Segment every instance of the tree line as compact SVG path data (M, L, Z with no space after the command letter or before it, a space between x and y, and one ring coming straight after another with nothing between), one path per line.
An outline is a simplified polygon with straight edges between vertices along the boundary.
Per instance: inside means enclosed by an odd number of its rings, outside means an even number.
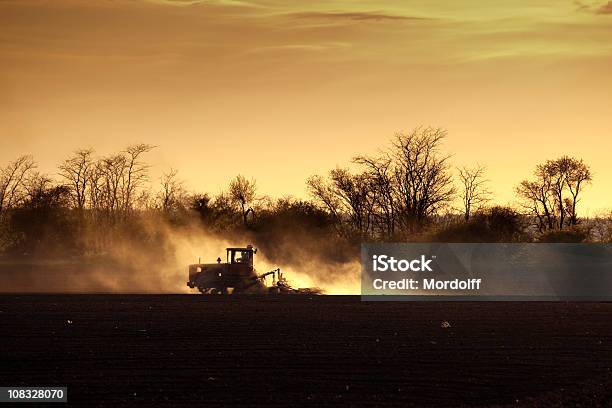
M510 240L568 239L590 238L586 223L580 230L579 205L583 190L592 182L592 171L581 159L565 156L537 165L532 179L522 181L515 187L519 208L495 206L486 175L486 168L479 164L454 169L450 162L451 156L442 150L442 143L447 136L445 129L428 127L415 129L408 133L397 133L389 145L373 156L357 155L352 162L357 170L352 172L347 168L335 168L326 176L313 176L306 182L315 202L332 215L341 234L361 239L390 241L399 240L422 239L418 234L437 231L447 238L449 231L440 231L447 227L456 234L451 239L495 239L491 234L484 234L478 225L491 224L492 217L512 228L515 234L507 235L498 224L495 228L500 232L499 239Z
M288 196L277 200L258 194L256 181L240 174L230 180L226 189L217 195L188 192L176 169L170 169L157 180L152 180L145 156L156 147L148 144L135 144L109 156L97 157L92 149L78 150L60 163L55 176L40 173L32 156L22 156L0 168L0 253L62 252L100 253L119 232L140 240L143 222L155 220L176 228L195 222L207 231L222 234L249 233L257 239L278 239L278 235L291 234L305 240L311 237L334 239L337 245L351 247L362 241L416 241L431 240L469 242L505 241L612 241L612 223L609 216L586 220L579 215L582 192L592 183L592 170L580 159L565 155L536 165L532 178L520 182L515 189L519 205L515 208L496 205L489 187L485 167L479 164L456 168L442 145L448 133L442 128L423 127L404 133L398 133L374 155L356 155L348 166L331 169L326 175L314 175L305 181L310 199L301 200Z

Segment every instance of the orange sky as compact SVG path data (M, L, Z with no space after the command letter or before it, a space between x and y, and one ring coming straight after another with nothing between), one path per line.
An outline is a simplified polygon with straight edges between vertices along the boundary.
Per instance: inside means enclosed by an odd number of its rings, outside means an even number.
M58 162L74 149L93 146L101 155L139 140L160 146L150 157L157 173L171 166L177 168L191 189L216 193L238 172L257 179L260 191L277 197L286 193L304 195L306 177L347 163L354 154L373 153L396 132L423 124L445 127L450 132L446 145L456 166L478 162L488 167L493 190L499 203L513 203L513 188L540 161L567 153L585 159L592 167L595 182L585 194L584 208L591 213L612 207L612 14L612 2L596 1L523 0L486 2L481 0L349 1L254 1L0 0L0 164L26 153L33 153L43 171L53 173Z

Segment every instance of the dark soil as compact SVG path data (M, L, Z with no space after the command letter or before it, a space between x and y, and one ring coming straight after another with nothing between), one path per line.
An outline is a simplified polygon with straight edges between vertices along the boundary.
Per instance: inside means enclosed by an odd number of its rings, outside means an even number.
M325 405L356 406L612 406L612 303L539 303L361 302L359 297L325 296L237 297L186 295L0 295L0 386L68 386L68 406L267 406Z

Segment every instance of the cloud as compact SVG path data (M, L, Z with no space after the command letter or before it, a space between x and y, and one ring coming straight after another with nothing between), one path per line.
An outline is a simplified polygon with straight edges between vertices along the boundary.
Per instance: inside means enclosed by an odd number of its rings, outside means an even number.
M298 44L290 44L286 45L270 46L261 47L257 47L247 52L254 53L262 53L287 52L297 52L306 51L315 52L324 51L328 49L327 47L320 45Z
M301 19L319 19L342 20L369 21L383 21L420 20L425 18L418 17L388 14L377 12L301 12L299 13L292 13L290 16Z
M585 4L582 2L578 0L575 0L574 3L575 8L576 6L576 11L582 11L589 10L590 8L590 6Z
M263 8L259 5L248 1L238 0L149 0L149 1L160 4L164 4L180 6L203 5L223 6L236 7Z
M602 5L597 11L597 14L601 14L603 15L608 14L612 14L612 1L608 1L607 3Z
M339 43L326 43L324 44L287 44L283 45L267 46L257 47L249 51L253 53L281 52L287 51L290 52L294 51L298 52L303 51L317 52L349 47L347 44Z

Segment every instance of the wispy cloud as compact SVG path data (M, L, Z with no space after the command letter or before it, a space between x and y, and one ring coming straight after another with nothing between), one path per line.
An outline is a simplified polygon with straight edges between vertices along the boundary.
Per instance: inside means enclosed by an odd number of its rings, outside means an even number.
M597 10L597 14L612 14L612 1L608 1L607 3L603 5Z
M310 52L319 52L323 51L336 50L342 48L346 48L351 45L344 43L326 43L324 44L291 44L268 46L257 47L248 51L251 53L262 53L285 52L285 51L290 52L294 51L297 52L305 51Z
M575 0L574 3L575 8L576 6L576 11L585 11L590 10L590 6L578 0Z
M208 5L231 6L261 8L262 6L248 1L238 0L149 0L149 1L160 4L164 4L182 6L196 5L201 4Z
M296 13L291 13L290 16L300 19L317 19L340 20L371 21L381 21L388 20L392 21L413 20L422 20L426 18L420 17L390 14L379 12L300 12Z

